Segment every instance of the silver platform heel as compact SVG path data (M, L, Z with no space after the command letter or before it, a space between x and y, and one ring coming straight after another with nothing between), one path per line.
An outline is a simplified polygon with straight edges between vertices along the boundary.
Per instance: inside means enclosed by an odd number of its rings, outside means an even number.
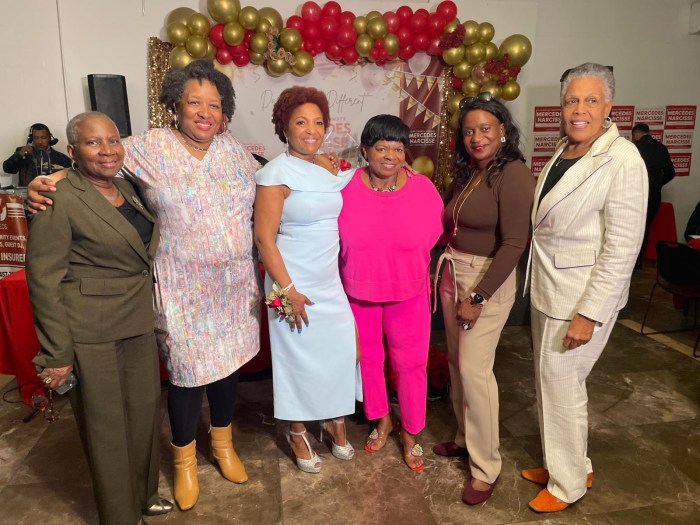
M337 458L343 460L349 460L353 459L355 452L354 448L347 439L347 431L345 440L346 444L343 446L338 445L335 441L331 432L325 431L332 436L331 437L332 446L331 449L332 454ZM323 433L325 429L326 420L320 424L321 430L320 442L323 440ZM338 424L345 424L344 418L340 418L336 419L332 419L332 421Z
M295 456L298 468L303 471L309 473L319 473L321 470L321 459L315 451L311 447L306 437L306 429L301 432L292 431L290 427L286 434L287 440L291 448L291 435L301 436L308 450L311 455L311 459L304 459L297 456L292 452Z

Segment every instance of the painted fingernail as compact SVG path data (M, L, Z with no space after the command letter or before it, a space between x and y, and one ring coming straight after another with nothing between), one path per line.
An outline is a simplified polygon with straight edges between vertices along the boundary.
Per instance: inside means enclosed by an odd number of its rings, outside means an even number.
M278 322L282 323L281 322L285 319L282 317L280 317Z
M315 305L315 302L311 301L310 304L311 305Z
M294 330L294 326L292 325L290 325L290 330L293 334Z
M298 328L297 331L300 335L302 331L302 328Z

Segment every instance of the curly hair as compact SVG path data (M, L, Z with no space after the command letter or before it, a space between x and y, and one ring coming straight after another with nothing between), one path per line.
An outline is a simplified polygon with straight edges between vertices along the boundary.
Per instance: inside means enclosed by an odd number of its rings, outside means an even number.
M282 142L286 143L285 129L287 128L292 112L299 106L308 103L315 104L320 110L323 116L324 128L330 126L330 114L328 101L324 93L316 88L296 86L283 90L274 105L272 113L272 122L275 127L275 132Z
M516 160L525 161L524 157L519 147L520 133L508 110L500 101L493 99L487 101L476 98L463 105L460 110L459 117L459 125L455 140L454 165L454 175L453 184L456 189L467 185L476 168L465 148L463 127L465 118L468 113L475 110L483 110L495 116L500 123L504 125L506 142L502 143L494 158L490 163L487 170L486 182L489 187L493 186L496 178L507 163Z
M178 103L184 94L186 82L190 80L197 80L201 83L204 79L211 82L216 88L221 97L222 111L230 122L235 110L235 91L229 78L219 71L215 69L213 63L208 59L199 59L192 62L182 69L171 69L164 77L159 97L159 101L170 110Z

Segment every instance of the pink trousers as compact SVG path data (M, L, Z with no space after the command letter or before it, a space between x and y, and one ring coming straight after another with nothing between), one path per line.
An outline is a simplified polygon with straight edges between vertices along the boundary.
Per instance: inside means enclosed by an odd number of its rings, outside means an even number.
M427 363L430 333L430 308L428 290L423 294L403 301L379 303L359 300L349 297L350 304L358 329L361 356L360 365L363 387L365 416L371 420L380 418L388 414L390 410L384 372L385 351L383 341L386 336L389 357L396 376L398 395L403 428L411 434L418 434L425 426L427 382Z

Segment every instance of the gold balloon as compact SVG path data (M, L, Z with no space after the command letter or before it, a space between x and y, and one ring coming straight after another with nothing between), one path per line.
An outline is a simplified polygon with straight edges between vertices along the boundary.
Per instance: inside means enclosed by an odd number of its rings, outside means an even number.
M475 43L479 41L479 25L476 21L472 20L467 20L463 24L465 31L465 35L463 41L464 45L468 46Z
M488 80L481 85L480 92L489 92L493 98L500 98L502 93L501 87L497 85L495 81L491 80Z
M383 38L386 36L387 32L386 22L382 16L380 16L368 20L367 25L366 31L369 36L375 39Z
M509 79L501 88L501 96L503 100L510 101L514 100L519 96L520 92L520 86L517 81L513 79Z
M226 23L223 29L223 38L226 43L231 46L235 46L241 44L245 37L245 30L238 22L232 21L227 23Z
M186 25L189 18L195 12L193 9L185 7L181 7L175 9L169 13L166 19L166 27L173 23L180 23Z
M383 18L381 13L378 11L374 10L367 13L366 17L368 21L378 17L381 18Z
M313 70L314 64L314 58L307 52L303 50L299 50L294 53L294 55L297 61L293 67L292 65L292 71L295 75L302 76L307 74Z
M397 53L399 49L399 40L397 36L392 33L388 33L384 39L384 47L387 51L387 53L391 55Z
M256 29L258 25L260 20L260 16L257 9L251 6L246 6L241 9L238 16L238 21L244 28L249 30Z
M457 93L452 95L448 99L447 104L447 108L448 112L452 115L452 114L459 113L460 108L459 106L461 101L463 97L463 93Z
M302 42L302 38L300 33L297 29L293 28L285 28L280 34L279 38L280 42L284 49L288 51L293 52L297 51L301 46Z
M358 35L366 33L368 20L365 16L359 16L354 19L353 24L355 31Z
M466 52L466 57L470 64L475 64L485 59L486 50L484 44L477 42L467 47Z
M413 170L426 176L432 178L434 171L434 162L429 156L425 155L420 156L415 158L411 165Z
M283 19L280 13L275 9L271 7L263 7L258 10L261 24L265 20L269 22L273 26L277 28L278 30L282 30L283 26ZM257 30L265 31L259 25Z
M236 20L241 9L239 0L207 0L207 8L209 13L214 20L225 24Z
M448 173L443 176L443 188L448 188L452 182L453 180L453 175L450 173Z
M373 47L373 39L369 35L365 34L360 34L357 38L355 44L355 48L358 54L362 57L368 57Z
M187 66L193 59L193 58L186 50L184 45L179 45L171 50L169 57L169 62L170 66L174 69L181 69Z
M525 36L521 34L515 34L506 38L499 47L500 54L502 55L508 53L511 67L512 65L523 66L530 59L532 52L532 45L529 39Z
M262 65L265 61L266 60L264 55L263 54L251 51L249 54L251 63L255 64L256 65Z
M491 42L490 42L486 44L485 45L485 54L484 59L487 60L491 58L495 58L498 54L498 47L495 43Z
M257 32L266 33L273 25L270 21L261 17L256 30Z
M453 75L458 78L463 80L469 78L471 73L472 65L466 60L464 60L453 66Z
M176 45L184 45L190 36L190 33L186 25L179 22L172 22L167 27L167 32L168 40L172 43Z
M209 20L206 16L200 13L193 13L189 18L187 24L188 29L192 35L198 35L204 37L208 36L209 31L211 27Z
M256 53L262 54L266 52L268 47L268 40L266 34L258 31L252 36L249 44L250 50Z
M196 59L205 57L207 53L207 39L199 35L191 35L188 39L185 45L186 50L192 57Z
M212 42L208 39L206 39L207 45L207 51L205 56L210 59L214 59L216 55L217 49Z
M462 61L465 57L465 47L460 45L456 47L452 48L445 49L442 53L442 57L446 64L453 66L457 64Z
M478 25L479 41L484 44L490 43L495 33L495 28L491 23L487 22L483 22Z
M473 97L478 95L480 88L480 84L471 78L464 79L462 86L462 91L465 96L469 97Z
M275 77L280 76L289 71L290 67L289 63L282 59L278 59L274 60L267 60L267 67L270 74Z
M456 113L451 116L449 123L449 125L452 130L453 131L457 131L457 130L459 126L459 115L460 114Z
M444 30L445 33L453 33L456 29L458 25L462 25L458 18L456 18L446 24Z

